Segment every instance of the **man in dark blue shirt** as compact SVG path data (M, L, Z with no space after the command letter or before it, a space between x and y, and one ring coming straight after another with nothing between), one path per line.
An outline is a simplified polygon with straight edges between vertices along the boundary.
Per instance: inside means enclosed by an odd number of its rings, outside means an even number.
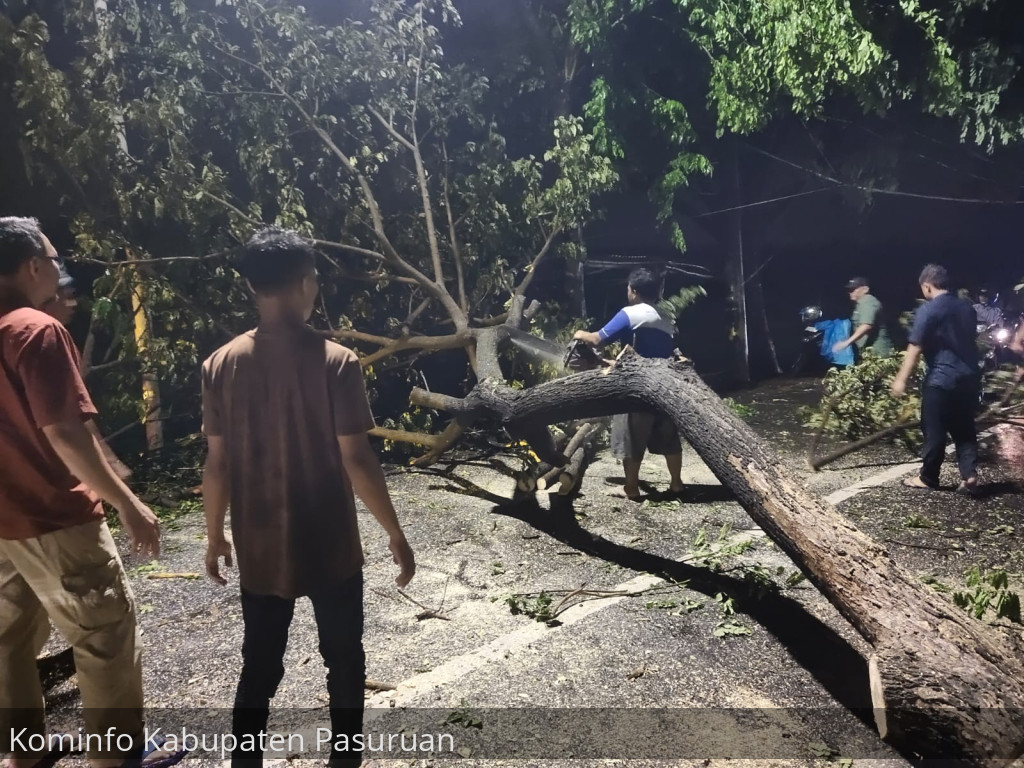
M979 396L980 377L976 339L976 316L972 303L949 292L948 272L941 266L930 264L924 268L919 279L922 293L928 301L916 313L904 362L892 385L892 394L898 397L905 394L907 382L922 354L928 367L922 390L921 424L925 442L922 452L923 463L919 476L903 481L909 487L933 489L939 487L939 472L944 457L947 434L954 440L961 479L958 491L974 495L978 494L977 461L978 455L975 417Z
M662 316L654 306L659 294L659 279L649 270L641 268L633 271L628 277L627 296L628 304L597 332L576 331L575 338L593 346L603 346L619 340L631 344L636 352L643 357L670 358L675 350L675 327L672 321ZM625 478L623 491L626 498L635 502L640 499L639 472L645 452L663 454L670 474L670 493L680 493L684 488L681 478L682 450L674 422L663 415L649 412L615 415L612 425L612 454L622 461Z

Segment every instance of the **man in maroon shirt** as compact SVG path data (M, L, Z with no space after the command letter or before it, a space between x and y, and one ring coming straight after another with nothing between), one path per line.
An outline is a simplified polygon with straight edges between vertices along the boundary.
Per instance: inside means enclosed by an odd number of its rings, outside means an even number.
M159 527L156 517L115 475L85 423L97 414L80 375L78 354L68 333L56 319L36 309L56 294L60 259L34 219L0 217L0 497L0 710L0 753L10 753L9 768L32 768L44 762L53 745L41 751L30 743L35 733L50 741L44 730L44 699L35 663L40 624L50 618L73 648L87 734L102 735L101 748L87 750L93 768L112 768L139 756L144 736L140 644L134 601L99 500L104 499L116 509L135 550L154 556L159 553ZM157 752L147 764L178 757Z

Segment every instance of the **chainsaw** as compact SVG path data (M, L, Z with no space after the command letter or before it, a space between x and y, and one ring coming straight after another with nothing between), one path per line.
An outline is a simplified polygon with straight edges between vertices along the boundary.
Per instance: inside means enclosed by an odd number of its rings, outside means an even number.
M573 340L566 347L518 329L508 328L509 339L516 348L535 358L569 371L578 372L603 367L610 364L596 352L594 348L579 340Z

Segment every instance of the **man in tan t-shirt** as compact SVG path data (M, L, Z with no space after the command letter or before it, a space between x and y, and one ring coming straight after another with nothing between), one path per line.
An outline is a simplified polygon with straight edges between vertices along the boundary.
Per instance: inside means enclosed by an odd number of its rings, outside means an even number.
M379 462L366 435L374 425L357 356L350 350L326 339L307 325L319 290L313 246L294 233L270 228L256 234L243 249L238 268L254 293L259 314L259 327L236 338L207 358L202 367L203 430L209 447L202 483L208 534L207 573L221 585L220 559L231 565L232 539L238 563L244 631L241 674L234 705L233 732L240 746L267 728L270 703L284 675L283 658L296 598L306 596L312 603L325 665L334 744L362 732L365 662L363 647L362 556L353 489L390 537L389 548L401 571L396 583L404 587L415 574L414 557L393 508ZM359 766L361 751L333 749L330 766ZM256 765L260 754L240 747L232 753L232 766ZM224 531L225 515L230 505L232 538Z

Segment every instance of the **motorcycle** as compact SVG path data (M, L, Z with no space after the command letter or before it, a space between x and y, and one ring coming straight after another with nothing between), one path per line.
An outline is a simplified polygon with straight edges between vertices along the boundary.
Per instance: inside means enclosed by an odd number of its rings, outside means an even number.
M976 329L978 336L978 343L982 353L979 358L979 367L983 373L988 373L1008 364L1015 365L1020 365L1022 361L1019 354L1010 349L1010 344L1021 322L1019 317L1016 323L1001 322L992 324L978 323Z
M824 333L814 326L822 319L822 309L817 306L806 306L800 310L800 319L803 326L803 333L798 356L791 370L792 376L810 372L819 373L826 369L825 361L821 354L821 347Z

